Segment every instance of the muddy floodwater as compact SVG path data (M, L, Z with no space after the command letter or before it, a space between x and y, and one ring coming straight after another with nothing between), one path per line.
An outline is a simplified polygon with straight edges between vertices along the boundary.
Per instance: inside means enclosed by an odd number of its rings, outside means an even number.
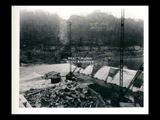
M51 81L50 80L42 79L42 77L40 77L47 73L53 71L60 72L61 76L65 76L66 76L66 75L70 70L70 65L69 63L65 63L63 64L49 64L35 65L24 67L20 67L19 82L19 91L22 92L30 89L31 88L40 88L47 87L47 85L51 85ZM116 75L115 78L116 79L118 80L119 75ZM73 64L72 66L72 70L74 70L75 66ZM130 80L129 78L129 81L125 81L128 85L130 81ZM60 77L63 79L61 80L65 79L65 77ZM133 77L136 71L135 71L133 75L131 76Z
M46 80L41 78L41 76L42 76L47 73L51 71L61 72L61 76L65 76L69 71L70 69L70 65L67 63L64 64L53 64L49 65L45 64L41 65L36 65L25 67L20 67L19 84L20 93L21 92L27 90L29 90L31 88L42 88L43 86L45 87L50 84L50 80ZM72 66L72 69L76 68L74 67L76 66Z

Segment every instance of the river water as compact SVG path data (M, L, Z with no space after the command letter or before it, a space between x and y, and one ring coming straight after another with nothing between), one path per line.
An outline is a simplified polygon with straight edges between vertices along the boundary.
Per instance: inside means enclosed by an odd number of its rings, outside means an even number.
M61 76L66 76L66 75L70 70L70 65L69 63L65 63L63 64L48 64L36 65L25 67L20 67L20 69L19 90L21 92L28 90L31 88L44 88L48 86L52 85L50 80L45 80L40 77L47 73L52 71L59 72L60 72ZM125 87L126 86L128 86L128 85L134 76L136 72L136 71L131 70L127 69L127 72L124 73L124 83L126 83ZM110 81L113 81L115 84L119 85L119 74L117 73L114 78L115 79ZM73 66L72 64L72 71L75 67L74 64ZM62 77L62 80L66 78L64 77ZM103 71L106 72L107 72L107 70ZM142 90L140 91L143 91L143 87ZM109 80L108 81L109 83Z
M27 90L29 90L31 88L42 88L43 86L45 87L50 84L50 81L48 80L43 79L40 77L47 73L53 71L60 72L61 74L61 76L65 76L70 70L70 64L66 63L64 64L55 64L47 65L49 64L37 65L25 67L20 67L20 73L19 86L20 92ZM72 70L76 67L72 65Z

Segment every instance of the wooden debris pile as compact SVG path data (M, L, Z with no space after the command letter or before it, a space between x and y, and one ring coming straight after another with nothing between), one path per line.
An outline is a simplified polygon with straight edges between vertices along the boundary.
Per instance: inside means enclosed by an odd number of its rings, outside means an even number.
M61 82L57 87L56 85L54 86L39 90L37 89L32 89L24 93L26 94L24 95L28 101L32 106L33 107L105 107L105 104L102 99L98 96L91 90L86 86L80 85L82 84L76 84L78 83L74 81L71 81L67 82Z

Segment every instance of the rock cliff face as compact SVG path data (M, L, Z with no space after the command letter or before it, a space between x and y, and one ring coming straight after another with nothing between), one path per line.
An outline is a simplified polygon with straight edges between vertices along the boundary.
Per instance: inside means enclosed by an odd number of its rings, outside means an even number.
M67 20L61 20L59 28L59 36L61 43L65 44L66 43L68 42L68 38L67 25Z

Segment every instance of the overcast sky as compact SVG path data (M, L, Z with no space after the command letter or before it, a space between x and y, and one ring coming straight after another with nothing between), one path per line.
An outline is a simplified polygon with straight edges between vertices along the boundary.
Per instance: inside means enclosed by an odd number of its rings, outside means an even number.
M47 11L53 13L57 12L56 13L62 18L65 19L69 19L70 16L75 14L80 15L86 15L93 12L95 10L100 10L102 12L107 12L111 14L116 17L121 17L121 8L125 8L125 18L142 19L143 19L145 11L145 6L18 6L19 9L22 10L20 9L33 10L40 10Z

